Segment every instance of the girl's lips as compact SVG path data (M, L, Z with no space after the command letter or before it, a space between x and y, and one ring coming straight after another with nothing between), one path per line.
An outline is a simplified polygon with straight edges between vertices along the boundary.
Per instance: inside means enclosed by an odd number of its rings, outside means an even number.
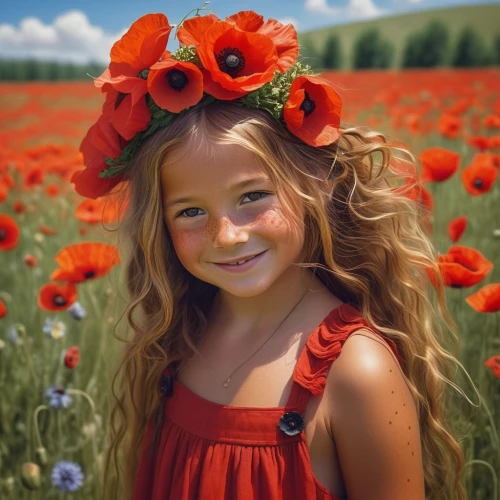
M239 265L221 264L213 263L222 269L226 270L230 272L242 272L252 268L259 262L267 251L267 250L246 261L244 264Z

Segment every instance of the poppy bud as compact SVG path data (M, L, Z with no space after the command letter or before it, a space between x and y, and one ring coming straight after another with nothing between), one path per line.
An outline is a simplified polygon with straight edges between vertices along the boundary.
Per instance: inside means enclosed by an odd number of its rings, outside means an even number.
M47 451L44 447L40 447L35 450L36 461L37 461L39 465L43 466L47 465L48 462Z
M73 346L68 348L65 354L64 359L64 363L67 368L73 369L77 367L79 363L80 359L80 352L78 346Z
M35 257L31 254L27 254L24 258L24 263L29 267L35 267L37 263L37 261Z
M21 468L21 482L27 489L31 490L35 490L41 488L41 483L40 468L37 464L32 462L28 462L23 464Z
M8 493L12 493L14 490L15 482L14 477L10 476L4 480L4 490Z

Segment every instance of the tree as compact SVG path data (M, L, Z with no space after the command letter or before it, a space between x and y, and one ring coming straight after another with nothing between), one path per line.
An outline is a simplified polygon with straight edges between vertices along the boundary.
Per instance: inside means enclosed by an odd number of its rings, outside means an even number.
M402 67L409 68L424 67L426 68L446 65L449 54L449 32L448 28L443 22L436 20L431 20L422 31L411 34L407 37L405 46L403 50Z
M372 28L362 33L354 43L353 52L353 67L356 69L379 68L390 68L394 53L394 47L389 41L382 38L377 28Z
M429 67L444 66L447 62L449 51L450 41L448 28L442 21L432 20L428 24L424 29L421 36L420 55L420 67Z
M453 55L452 64L455 67L472 67L485 66L489 64L490 58L487 48L482 38L478 35L474 29L467 25L462 31L457 41Z
M422 42L420 33L413 33L406 37L405 45L403 50L401 66L404 68L415 68L420 67L421 53L421 48Z
M497 34L493 41L493 47L491 56L491 63L495 65L499 65L500 67L500 34Z
M340 37L336 34L330 34L325 43L323 54L323 67L326 69L340 69L342 66L341 44Z

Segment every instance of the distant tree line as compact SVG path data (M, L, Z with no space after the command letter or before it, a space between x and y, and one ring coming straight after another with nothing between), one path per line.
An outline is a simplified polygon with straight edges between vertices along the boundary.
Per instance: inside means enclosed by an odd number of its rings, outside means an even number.
M446 24L437 20L433 20L422 30L408 35L405 40L399 67L404 68L427 68L443 66L448 66L460 68L500 65L500 33L495 37L491 46L487 45L483 38L471 27L465 27L459 34L454 44L451 43L449 30ZM384 69L399 66L394 64L395 48L393 42L383 37L378 28L370 28L361 33L358 38L354 41L351 53L353 69ZM341 69L347 66L339 35L333 33L327 37L323 50L318 50L310 38L305 38L302 42L301 52L306 62L315 69Z
M68 62L43 61L35 59L0 59L0 81L51 81L80 80L89 79L88 75L99 76L106 67L98 63L91 63L84 65L80 65Z

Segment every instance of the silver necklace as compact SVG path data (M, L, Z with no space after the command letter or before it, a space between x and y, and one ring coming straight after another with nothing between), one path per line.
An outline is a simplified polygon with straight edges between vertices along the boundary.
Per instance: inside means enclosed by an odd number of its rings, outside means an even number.
M284 322L302 301L309 290L309 285L305 292L300 299L280 323L278 326L263 344L247 359L236 368L223 383L223 387L227 388L231 379L235 372L251 359L256 354L261 350L274 335L280 327ZM213 367L212 365L205 360L205 361L215 373L220 380L221 378L217 371ZM311 283L313 278L315 273L314 272L308 285L312 284Z

